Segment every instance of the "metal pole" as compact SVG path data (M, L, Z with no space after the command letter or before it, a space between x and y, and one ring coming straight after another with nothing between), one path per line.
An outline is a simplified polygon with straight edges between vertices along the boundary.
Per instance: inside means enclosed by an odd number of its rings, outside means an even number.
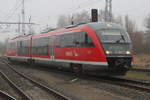
M71 25L74 25L74 18L72 14L71 21Z
M31 28L31 24L27 25L29 26L29 31L31 35L32 33ZM29 24L31 21L31 15L29 18Z
M106 0L105 11L105 22L109 21L108 20L108 0Z
M19 19L18 28L18 32L20 35L20 16L19 14Z
M24 0L22 2L22 23L26 22L25 21L25 9L24 4ZM25 24L22 24L22 35L25 35Z
M109 0L109 21L112 22L112 0Z

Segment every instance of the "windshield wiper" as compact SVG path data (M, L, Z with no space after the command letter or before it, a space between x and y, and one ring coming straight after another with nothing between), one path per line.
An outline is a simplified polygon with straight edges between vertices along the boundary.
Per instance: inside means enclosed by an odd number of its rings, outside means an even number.
M116 43L120 43L121 39L122 41L122 38L125 43L125 39L123 35L121 33L121 37L116 41Z

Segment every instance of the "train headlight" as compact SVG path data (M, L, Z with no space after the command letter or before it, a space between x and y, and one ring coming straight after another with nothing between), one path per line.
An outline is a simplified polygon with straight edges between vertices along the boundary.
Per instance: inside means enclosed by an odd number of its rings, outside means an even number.
M130 51L126 51L126 54L131 54L131 52Z
M110 54L110 51L106 51L106 54Z

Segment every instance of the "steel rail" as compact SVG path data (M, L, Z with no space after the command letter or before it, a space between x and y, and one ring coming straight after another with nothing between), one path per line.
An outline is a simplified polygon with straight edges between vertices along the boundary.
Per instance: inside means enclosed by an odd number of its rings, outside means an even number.
M92 79L97 80L99 80L101 82L107 83L120 86L122 87L126 87L132 89L138 90L142 92L150 93L150 82L146 82L134 80L122 78L114 77L102 77L104 76L100 77L102 76L92 75L86 75L88 76L84 76L82 78L84 77L85 80L85 78L88 79L92 80L90 79L94 80Z
M83 76L80 78L91 80L96 80L96 81L105 83L114 85L124 87L131 89L138 90L142 92L149 93L150 93L150 86L149 82L146 82L134 80L127 79L115 77L105 76L92 75L90 74L91 75L88 74L87 76Z
M120 78L113 77L105 76L92 75L86 74L86 76L81 76L80 78L89 80L93 81L94 80L95 81L96 79L96 81L105 83L110 84L117 86L125 87L131 89L138 90L145 93L150 93L150 84L147 82L143 82L131 80Z
M137 68L132 68L131 71L141 72L150 73L150 69Z
M9 69L10 68L15 72L21 76L25 78L33 83L46 90L48 90L46 91L58 97L59 100L72 100L70 98L61 93L57 91L42 84L41 83L34 80L27 76L22 73L18 72L17 70L12 67L14 66L8 63L9 62L4 61L4 63L8 65Z
M115 80L122 81L122 82L126 82L139 85L146 86L150 87L150 82L148 81L144 81L140 80L142 81L138 80L130 79L117 77L109 77Z
M11 96L7 93L3 91L0 90L0 96L7 99L8 100L17 100L17 99Z
M22 97L26 100L33 100L21 89L13 82L8 78L6 74L4 74L1 70L0 73L3 77L4 78L9 82L9 85L10 83L12 87L13 86L17 91L17 93L18 91L21 96Z
M124 78L110 77L103 77L102 79L106 80L107 83L107 81L111 84L112 82L112 84L121 86L130 88L141 91L141 92L145 92L150 93L150 83L146 82L139 81L135 80L126 79Z

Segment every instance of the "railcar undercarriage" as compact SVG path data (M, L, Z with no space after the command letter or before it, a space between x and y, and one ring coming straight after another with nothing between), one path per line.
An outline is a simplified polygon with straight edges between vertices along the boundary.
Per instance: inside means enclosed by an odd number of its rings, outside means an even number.
M130 68L131 70L132 65L131 67L132 58L130 57L107 57L109 67L108 65L108 67L110 72L114 73L114 74L116 73L121 74L119 73L125 74Z

